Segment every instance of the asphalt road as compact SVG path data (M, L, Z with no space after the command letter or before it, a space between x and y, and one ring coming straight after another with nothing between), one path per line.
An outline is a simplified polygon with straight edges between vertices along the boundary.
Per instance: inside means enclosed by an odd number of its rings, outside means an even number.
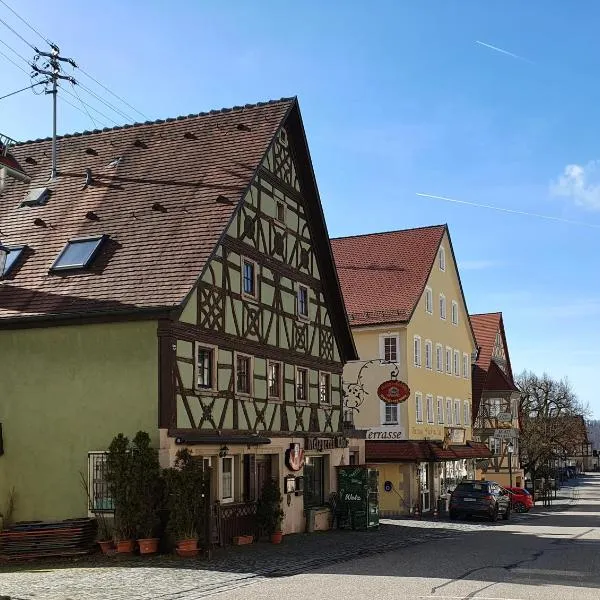
M490 526L474 523L463 533L452 538L436 540L370 557L348 561L296 576L267 579L217 594L220 600L264 600L290 598L295 600L328 598L346 600L368 598L378 599L503 600L547 599L566 600L599 600L600 593L600 476L589 476L579 486L579 501L567 509L542 516L530 515L519 517L512 522Z

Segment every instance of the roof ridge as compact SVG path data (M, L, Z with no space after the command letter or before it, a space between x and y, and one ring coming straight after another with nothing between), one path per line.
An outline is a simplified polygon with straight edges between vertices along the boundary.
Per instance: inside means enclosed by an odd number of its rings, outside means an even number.
M485 316L497 315L502 316L502 311L493 311L495 312L479 313L470 313L469 315L470 317Z
M349 236L332 237L331 240L340 240L354 238L367 237L379 235L383 235L400 233L420 230L427 229L435 229L446 228L448 224L438 224L436 225L432 225L401 229L386 231L374 232L362 234L349 235Z
M262 101L246 104L242 106L225 107L208 111L158 119L141 122L128 123L100 129L86 130L79 132L68 133L57 136L57 139L85 136L119 130L145 126L162 124L168 122L180 121L200 117L239 111L265 106L289 102L296 100L296 95L291 97L283 97L277 100L271 99L267 101ZM52 137L47 137L15 142L14 147L18 147L30 144L52 141Z

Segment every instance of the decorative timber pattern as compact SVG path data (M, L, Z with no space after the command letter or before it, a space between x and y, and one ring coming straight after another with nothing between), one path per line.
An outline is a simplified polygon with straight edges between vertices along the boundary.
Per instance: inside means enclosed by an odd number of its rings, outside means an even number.
M310 219L322 217L307 214L293 155L293 143L283 128L275 138L242 203L206 268L196 290L189 300L179 322L160 325L159 336L172 342L161 343L161 352L175 353L175 357L160 364L170 365L170 371L162 371L161 391L172 381L169 427L204 431L267 432L271 435L285 435L294 432L333 434L341 431L341 375L343 366L325 298L311 234Z

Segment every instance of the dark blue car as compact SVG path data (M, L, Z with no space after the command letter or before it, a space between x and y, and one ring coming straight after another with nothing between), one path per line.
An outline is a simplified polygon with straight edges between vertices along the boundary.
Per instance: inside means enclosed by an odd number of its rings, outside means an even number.
M490 481L462 480L452 493L449 508L450 519L456 519L460 516L484 516L495 522L501 514L503 520L509 520L511 511L511 501L508 492L499 486L496 482Z

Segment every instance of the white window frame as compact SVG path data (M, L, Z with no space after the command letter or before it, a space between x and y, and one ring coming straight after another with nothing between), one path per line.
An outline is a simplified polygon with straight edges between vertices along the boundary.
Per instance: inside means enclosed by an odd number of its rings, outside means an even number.
M384 410L384 416L383 425L395 425L399 423L399 417L398 404L389 404L385 403ZM390 418L388 418L388 408L390 412ZM395 417L393 416L395 413Z
M469 427L471 425L470 414L470 406L469 401L465 400L463 403L463 423L465 427Z
M433 345L431 340L425 340L425 366L427 370L432 370L433 366Z
M502 449L502 440L494 437L489 437L487 443L489 450L496 456L501 455Z
M413 363L415 367L421 367L422 354L421 341L421 337L416 334L413 338Z
M221 458L219 464L219 494L221 503L233 503L235 499L235 475L236 471L235 456L227 456ZM224 498L224 488L223 481L224 469L224 465L225 461L231 461L231 497Z
M453 412L453 405L452 398L450 397L446 397L446 416L447 424L449 425L453 425L454 423Z
M455 349L453 352L453 372L454 376L459 377L460 377L460 351Z
M426 396L426 401L427 423L429 424L434 424L435 422L433 395L428 393Z
M249 397L253 395L254 387L254 358L252 355L240 352L235 352L234 356L235 382L235 394L242 396ZM242 357L250 359L249 378L249 391L247 392L240 391L238 385L238 368L237 370L238 357Z
M324 406L331 406L332 400L332 395L331 391L332 385L332 380L331 373L326 371L319 371L318 376L318 387L319 401L319 405ZM322 399L322 393L321 378L323 375L327 376L328 385L327 386L327 400L324 402Z
M197 342L194 344L193 371L193 377L194 389L197 391L216 391L218 388L218 346ZM199 367L198 354L199 350L207 350L211 352L211 382L210 386L198 385L198 375Z
M240 256L240 290L243 297L248 299L255 300L259 300L258 279L258 273L259 267L257 262L252 259L248 258L244 256ZM245 263L253 264L254 292L254 294L249 293L244 290L244 269Z
M445 320L447 315L446 309L447 307L445 294L441 293L440 293L439 297L440 319Z
M294 389L294 401L299 404L308 404L310 400L310 369L305 367L301 367L295 366ZM298 371L302 371L306 372L305 399L298 399Z
M416 423L421 424L423 423L423 407L422 396L421 392L415 392L415 419Z
M463 353L463 378L468 379L470 370L469 367L469 356L467 353Z
M283 399L283 374L284 368L282 362L274 360L267 360L267 395L269 400L282 401ZM279 366L279 374L278 381L279 395L275 396L270 394L270 366L275 364Z
M304 321L310 320L310 288L303 284L297 284L296 297L296 314L298 318ZM302 290L306 290L306 313L301 313L300 310L301 303L300 302L300 296Z
M453 374L452 373L452 349L450 346L446 346L444 360L445 358L445 373L449 375Z
M443 345L439 343L436 343L436 371L442 373L444 372L444 352Z
M443 396L437 396L436 400L437 402L437 423L441 425L445 424L444 423L444 400Z
M379 336L379 341L380 359L386 361L385 350L385 340L393 338L395 340L396 352L396 361L391 360L388 362L399 363L400 359L400 344L399 335L395 333L387 333Z
M456 301L452 300L451 305L451 316L452 324L456 326L458 325L458 304Z
M454 403L454 424L460 426L461 424L462 408L462 404L460 400L455 398Z
M433 314L433 292L431 287L427 286L425 289L425 310L427 314Z
M442 246L440 246L439 253L439 267L440 271L445 272L446 268L446 257L445 248Z

